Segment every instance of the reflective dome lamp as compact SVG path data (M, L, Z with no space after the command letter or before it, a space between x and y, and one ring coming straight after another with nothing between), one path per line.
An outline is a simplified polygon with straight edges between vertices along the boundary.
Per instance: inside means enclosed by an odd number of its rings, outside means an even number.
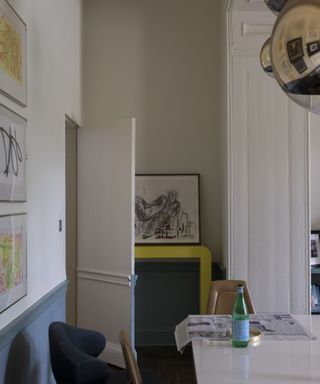
M320 0L288 0L284 1L268 0L265 1L271 11L280 10L273 29L271 37L264 43L261 49L260 58L261 65L264 71L270 75L273 75L285 93L295 102L313 112L320 114Z
M284 5L287 1L288 0L265 0L265 2L268 7L274 14L278 14L280 12Z

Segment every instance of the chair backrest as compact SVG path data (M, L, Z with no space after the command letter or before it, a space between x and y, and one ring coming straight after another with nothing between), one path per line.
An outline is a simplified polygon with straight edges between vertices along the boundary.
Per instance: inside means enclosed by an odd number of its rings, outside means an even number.
M106 344L105 337L99 332L74 327L61 322L52 322L49 327L49 339L50 357L53 374L57 384L101 384L107 381L109 374L109 367L105 362L97 358L104 348Z
M248 311L248 313L254 314L255 312L253 304L249 290L245 281L241 280L219 280L211 282L211 284L206 313L209 314L231 314L236 297L237 293L237 288L239 284L244 284L244 296Z
M132 348L127 334L125 331L120 331L119 336L120 343L122 348L124 358L128 376L129 382L129 383L136 384L143 384L142 377Z

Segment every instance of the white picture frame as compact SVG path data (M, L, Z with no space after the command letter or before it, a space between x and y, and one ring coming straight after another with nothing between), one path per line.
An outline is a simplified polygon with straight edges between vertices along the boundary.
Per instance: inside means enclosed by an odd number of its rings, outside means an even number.
M20 214L6 215L0 216L0 268L1 272L0 277L0 313L4 311L22 298L27 295L27 243L26 214L21 212Z
M12 201L21 202L26 201L26 132L27 122L24 118L0 104L0 201Z
M9 98L24 107L27 105L27 75L26 52L26 40L27 28L24 22L8 2L4 0L0 0L0 92L4 94Z
M314 267L320 265L320 240L319 235L320 237L320 231L311 231L310 240L310 263L311 267Z
M137 245L150 244L200 244L200 215L199 192L199 174L148 174L144 175L136 175L135 182L135 241Z

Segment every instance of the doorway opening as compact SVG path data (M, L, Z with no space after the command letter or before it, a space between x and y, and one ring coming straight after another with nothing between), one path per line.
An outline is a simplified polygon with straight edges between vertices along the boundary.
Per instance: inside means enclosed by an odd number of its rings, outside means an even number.
M65 197L66 213L65 222L66 244L66 272L68 283L67 297L66 320L68 324L76 325L77 321L77 254L77 131L78 125L66 115L65 122L65 187Z

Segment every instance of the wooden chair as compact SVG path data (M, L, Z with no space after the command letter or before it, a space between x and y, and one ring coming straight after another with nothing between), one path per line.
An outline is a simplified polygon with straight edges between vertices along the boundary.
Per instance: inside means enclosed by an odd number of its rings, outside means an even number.
M237 293L237 288L239 284L244 284L244 296L248 311L249 314L254 314L255 312L253 304L249 290L245 281L239 280L218 280L213 282L212 280L209 295L206 313L209 314L219 314L223 315L227 314L231 314L236 297Z
M122 349L125 362L128 379L128 383L133 384L160 384L158 379L154 372L148 369L142 368L140 371L132 348L127 334L123 329L119 334L119 339Z

